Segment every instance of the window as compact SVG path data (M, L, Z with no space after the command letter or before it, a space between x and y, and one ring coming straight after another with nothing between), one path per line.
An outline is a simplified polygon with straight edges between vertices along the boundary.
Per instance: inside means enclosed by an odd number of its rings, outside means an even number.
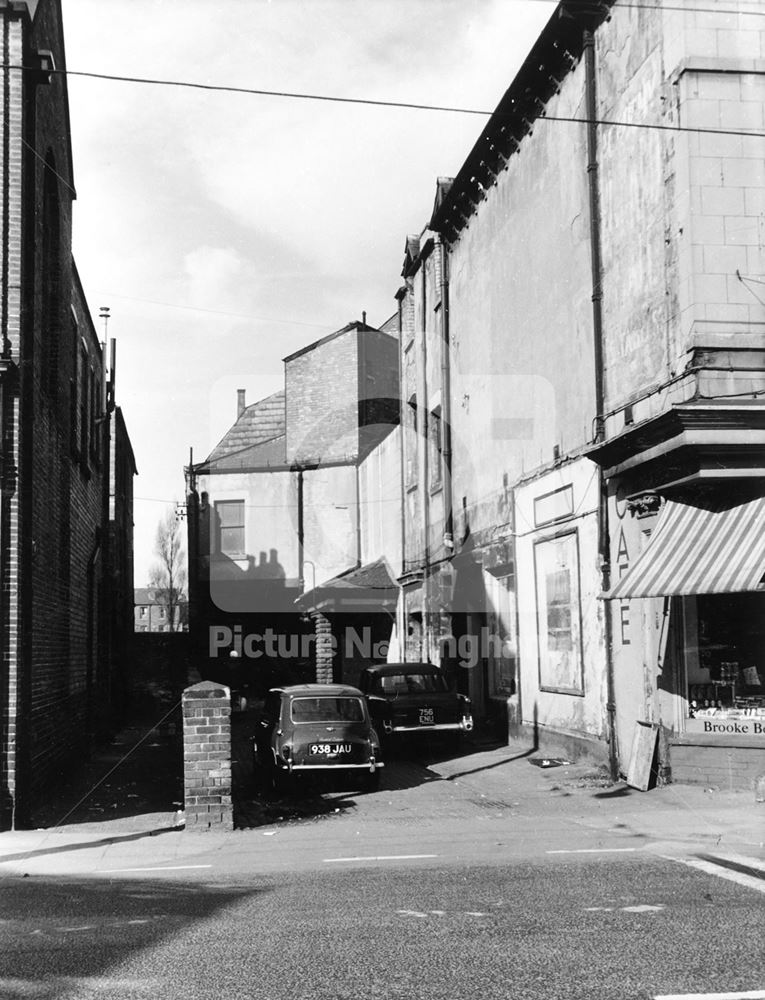
M417 401L416 394L413 394L408 401L406 415L406 428L408 432L405 439L406 453L406 486L410 488L416 486L418 475L418 435L419 431L418 422Z
M90 384L89 393L90 401L89 422L90 452L91 458L96 465L100 464L99 444L100 438L100 425L96 422L99 415L100 407L99 379L98 374L95 368L91 367L90 372Z
M361 700L357 698L335 698L327 697L305 698L301 697L292 702L291 713L292 721L296 723L353 722L364 722L364 712Z
M166 610L164 606L160 606L159 609L159 618L163 620L166 616Z
M539 676L541 689L570 694L583 694L579 584L578 541L575 531L535 543L535 560L539 654Z
M81 392L79 371L80 363L80 341L76 319L73 315L71 322L72 372L70 380L70 443L72 455L75 460L79 457L80 437L80 400L79 396Z
M146 606L141 606L139 609L139 616L141 619L145 619L147 617L148 609Z
M240 557L245 554L244 523L244 500L230 500L228 501L219 501L215 503L216 518L218 529L218 552L233 558Z
M53 158L50 152L46 158L43 182L43 227L41 281L42 303L42 384L52 401L56 399L58 392L59 362L59 307L61 296L60 229L60 209L57 177Z
M77 380L79 387L79 402L80 410L79 419L80 441L80 455L83 463L87 463L90 440L89 436L90 428L90 385L87 352L82 345L78 353Z
M432 491L442 486L442 453L443 449L442 432L441 407L439 406L430 413L428 430L429 446L429 463L430 485Z

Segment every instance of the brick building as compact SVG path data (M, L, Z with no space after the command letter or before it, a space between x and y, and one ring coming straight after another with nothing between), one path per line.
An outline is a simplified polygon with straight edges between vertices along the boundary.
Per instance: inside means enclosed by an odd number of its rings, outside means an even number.
M132 454L121 414L114 410L114 369L109 372L71 254L73 183L66 77L60 3L56 0L0 3L0 22L5 54L1 78L0 189L2 193L2 240L0 244L0 418L2 422L2 491L0 495L0 572L2 576L0 708L0 827L25 825L33 818L35 802L100 731L107 729L120 700L114 677L112 651L124 626L124 607L113 600L132 572Z
M183 630L183 618L185 614L185 602L177 604L173 609L172 620L172 628L170 620L171 614L161 591L154 588L135 588L133 611L134 618L133 631L139 633L156 633L179 632Z
M658 731L660 770L677 778L741 784L762 768L765 728L762 544L765 362L765 309L751 282L765 272L761 233L765 186L763 26L744 4L695 11L609 2L582 4L561 0L455 179L441 179L426 229L407 241L400 301L404 454L405 543L399 628L408 658L425 657L455 668L479 715L508 715L541 738L577 743L626 770L640 722Z
M384 495L386 513L397 525L398 453L388 443L399 414L397 340L385 325L380 330L361 322L352 323L284 358L284 390L248 406L239 391L236 422L206 460L187 469L188 498L190 631L203 676L238 686L263 686L276 676L317 677L326 681L343 675L342 644L334 651L323 637L333 634L329 617L337 607L322 590L320 610L306 594L380 556L380 548L366 543L370 509ZM380 472L382 454L393 471L388 476ZM250 652L242 642L252 636Z

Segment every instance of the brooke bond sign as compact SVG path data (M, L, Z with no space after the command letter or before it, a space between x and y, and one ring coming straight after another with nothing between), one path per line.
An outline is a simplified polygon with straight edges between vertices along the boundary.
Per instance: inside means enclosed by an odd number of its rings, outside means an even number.
M726 736L739 736L758 737L765 741L765 717L757 718L751 718L697 717L686 720L685 727L686 733L693 734Z

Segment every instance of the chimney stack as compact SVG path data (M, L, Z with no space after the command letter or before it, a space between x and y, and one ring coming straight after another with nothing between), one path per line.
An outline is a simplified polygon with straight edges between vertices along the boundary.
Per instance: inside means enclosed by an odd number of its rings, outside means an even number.
M241 416L246 407L245 400L246 389L237 389L237 419Z

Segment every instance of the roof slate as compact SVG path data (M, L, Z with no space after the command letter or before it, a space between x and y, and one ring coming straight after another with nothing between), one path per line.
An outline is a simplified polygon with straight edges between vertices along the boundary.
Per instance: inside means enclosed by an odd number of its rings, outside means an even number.
M270 396L247 407L209 455L207 461L211 462L219 460L264 444L284 435L286 431L285 406L285 390L280 390Z

